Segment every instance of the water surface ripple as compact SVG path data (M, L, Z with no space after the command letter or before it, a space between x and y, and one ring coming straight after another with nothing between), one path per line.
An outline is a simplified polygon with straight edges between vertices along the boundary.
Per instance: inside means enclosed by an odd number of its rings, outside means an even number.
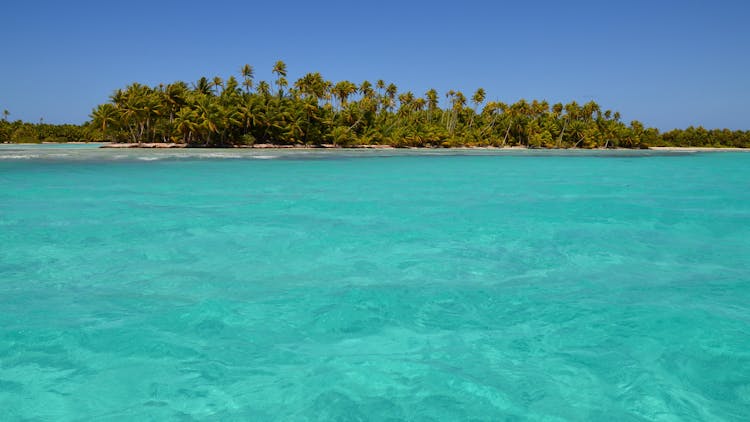
M750 154L736 153L575 152L399 151L144 151L4 146L0 148L0 406L3 420L609 420L626 421L749 420L750 398Z

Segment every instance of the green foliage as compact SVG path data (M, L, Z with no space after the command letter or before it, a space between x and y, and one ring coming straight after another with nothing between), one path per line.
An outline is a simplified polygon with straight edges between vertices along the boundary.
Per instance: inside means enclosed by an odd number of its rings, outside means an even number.
M290 85L287 80L287 66L282 60L273 65L274 82L256 81L253 66L243 65L238 76L201 78L191 86L181 81L151 87L134 83L111 94L110 101L93 108L90 122L82 126L33 124L7 121L9 112L4 111L0 127L0 142L55 142L89 140L121 142L182 142L192 146L222 147L259 144L351 146L377 144L400 147L523 146L539 148L639 148L650 146L711 146L750 147L750 132L691 128L662 133L637 121L626 124L620 121L620 113L602 109L596 102L557 104L551 105L545 101L521 99L511 104L487 100L485 89L479 88L468 99L461 91L446 92L446 108L440 108L438 91L430 88L422 98L409 91L399 93L397 86L379 79L375 84L365 80L359 84L349 81L330 82L317 73L308 73Z
M691 126L686 129L676 129L665 133L652 145L661 146L680 146L703 147L725 147L750 148L750 131L731 131L727 129L716 129L708 130L700 126L696 128Z
M31 143L54 142L84 142L97 139L97 132L90 129L87 124L82 126L68 124L56 125L41 123L29 123L18 120L13 122L2 120L0 123L0 143Z

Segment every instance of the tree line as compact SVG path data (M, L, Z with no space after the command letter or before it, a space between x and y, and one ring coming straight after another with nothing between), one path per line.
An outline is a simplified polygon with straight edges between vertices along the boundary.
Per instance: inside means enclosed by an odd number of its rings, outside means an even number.
M91 120L83 125L57 125L10 122L6 110L0 125L0 142L80 141L85 140L142 143L178 142L197 147L224 147L259 144L316 146L327 144L343 147L365 145L388 145L398 147L518 146L548 148L644 148L650 146L711 146L750 147L750 131L708 130L701 127L662 133L637 121L625 123L618 112L602 109L595 101L550 104L546 101L522 99L514 103L487 100L486 90L479 88L468 97L463 92L450 90L442 97L432 88L420 96L410 91L399 91L395 84L379 80L375 82L328 81L318 73L309 73L289 84L286 63L279 61L273 67L274 81L256 81L253 66L242 66L237 76L201 78L192 85L181 81L151 87L136 83L115 91L108 101L95 107L91 114Z
M89 142L93 140L99 140L101 137L99 133L87 124L82 125L64 124L59 125L43 123L30 123L19 120L13 121L4 119L0 121L0 143L30 143L53 142L63 143L64 142Z

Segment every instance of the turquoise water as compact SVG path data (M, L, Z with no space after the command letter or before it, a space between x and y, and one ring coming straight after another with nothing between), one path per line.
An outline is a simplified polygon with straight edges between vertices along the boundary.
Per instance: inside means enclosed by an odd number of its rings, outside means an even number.
M654 152L332 151L134 151L2 146L0 156L0 420L489 420L746 421L750 414L750 153L659 154Z

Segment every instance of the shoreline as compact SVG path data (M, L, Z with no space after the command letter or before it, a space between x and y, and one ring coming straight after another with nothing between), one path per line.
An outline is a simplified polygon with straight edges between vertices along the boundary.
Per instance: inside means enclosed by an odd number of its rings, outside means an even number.
M491 146L472 146L452 147L448 148L442 147L396 147L389 145L382 145L378 144L370 145L353 145L344 147L331 144L309 145L285 145L267 144L241 145L222 147L191 147L186 144L180 143L106 143L99 148L108 148L119 149L126 148L164 149L175 148L198 149L225 149L229 150L234 149L332 149L423 149L427 150L432 149L522 149L530 149L524 146L495 147Z
M265 144L256 144L254 145L242 145L223 147L208 147L219 149L306 149L416 149L433 150L466 149L489 150L547 150L551 151L562 150L589 150L593 151L622 150L642 150L688 152L706 152L713 151L722 152L748 152L750 148L724 147L663 147L659 146L649 147L645 149L633 148L532 148L525 146L507 146L503 147L489 146L432 147L397 147L389 145L363 145L339 146L331 144L311 145L287 145ZM106 143L99 148L111 148L115 149L128 148L159 149L181 148L190 149L204 149L204 147L192 147L182 143Z
M530 148L526 146L506 146L502 147L492 146L469 146L447 147L432 146L420 147L398 147L381 144L341 146L331 144L309 145L284 145L270 144L238 145L222 147L202 147L198 146L192 147L185 143L136 143L90 142L77 141L73 142L52 142L30 143L2 143L7 145L76 145L99 144L99 148L114 149L127 149L131 148L150 149L246 149L342 149L416 149L433 150L466 149L489 150L547 150L551 151L562 150L589 150L593 151L620 150L641 150L687 152L749 152L750 148L730 147L694 147L672 146L652 146L644 149L640 148Z
M730 152L745 151L750 151L750 149L746 148L730 147L658 147L649 147L648 150L663 151L677 151L688 152L692 151L696 152L707 151L725 151Z

